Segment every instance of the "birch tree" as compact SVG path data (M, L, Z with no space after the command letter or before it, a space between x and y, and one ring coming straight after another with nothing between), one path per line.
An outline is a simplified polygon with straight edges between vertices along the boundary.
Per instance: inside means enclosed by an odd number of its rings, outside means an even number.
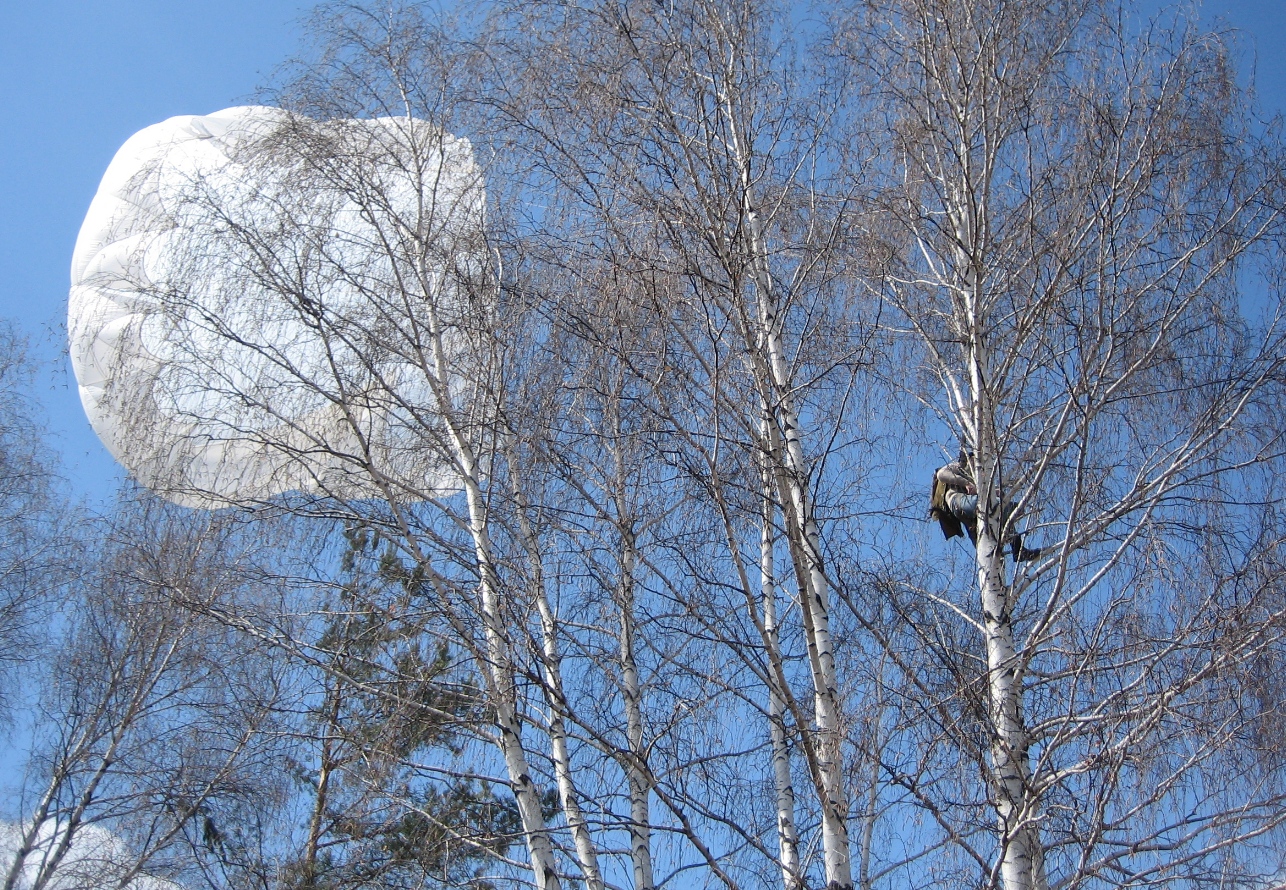
M27 353L27 343L8 322L0 322L0 461L0 677L15 678L36 643L35 633L51 600L71 568L69 540L71 522L65 516L54 493L57 480L55 463L47 449L43 425L30 395L37 369ZM9 688L0 693L0 722L8 724L16 704Z
M1280 530L1272 510L1283 450L1276 421L1284 354L1280 295L1280 148L1250 115L1224 41L1177 16L1150 23L1117 3L925 2L856 3L847 44L875 103L893 119L881 146L888 183L868 225L881 261L871 271L917 352L919 396L971 457L979 504L972 578L949 575L953 590L911 585L907 598L925 597L948 610L921 612L918 644L965 684L947 692L957 716L936 718L960 757L985 777L985 795L951 805L927 780L920 793L989 887L1032 888L1138 884L1180 886L1273 880L1275 861L1254 851L1280 827L1280 760L1272 754L1250 775L1241 772L1247 738L1277 705L1245 707L1250 663L1281 650ZM1035 562L1006 563L1006 549L1019 531L1041 551ZM989 838L964 827L985 801L995 823ZM916 696L934 695L930 672L912 681ZM932 627L958 624L948 640Z
M510 319L480 227L482 182L451 186L462 175L478 175L467 143L451 135L454 105L441 92L454 75L422 51L440 37L415 10L395 11L388 20L351 8L324 19L330 35L321 60L289 91L296 114L283 114L274 132L236 155L249 177L282 184L238 202L195 176L174 202L174 232L202 234L176 259L170 285L136 282L179 332L173 342L194 389L276 420L283 436L247 435L306 475L322 464L337 468L314 497L298 497L285 506L298 515L372 530L390 546L390 565L406 565L403 610L436 617L475 670L492 728L470 727L493 744L499 760L483 755L464 777L499 781L514 794L530 866L538 886L557 888L563 873L547 821L545 789L530 747L529 703L521 687L522 628L512 611L533 583L506 567L508 537L498 531L494 502L507 497L501 417L506 405L502 374ZM242 288L251 283L320 348L321 362L302 364L264 327L237 325ZM409 476L392 470L399 459L373 442L367 419L372 411L397 414L407 450L433 469ZM335 410L335 423L319 436L292 422L292 389ZM257 389L230 369L223 347L235 344L287 383ZM246 430L204 414L208 400L183 407L191 424L223 423L229 437L247 436ZM257 631L295 651L307 653L309 644L281 638L261 625ZM350 207L361 237L333 216L336 205ZM342 312L327 302L337 286L353 298ZM379 135L353 116L379 116ZM304 855L304 875L314 874L315 854ZM332 700L352 699L358 692L335 690ZM212 312L199 307L211 298L224 301ZM390 627L412 616L386 615ZM557 670L546 678L556 696ZM495 840L488 849L495 853L508 845ZM574 814L575 799L567 798L563 808ZM342 106L346 119L330 116Z
M813 869L838 888L851 885L841 689L835 665L814 462L829 451L859 348L850 332L833 208L812 214L821 193L801 168L819 163L817 118L793 115L775 91L792 86L786 54L774 51L768 9L703 5L657 16L608 5L585 12L555 7L534 10L548 25L571 13L570 31L520 35L525 12L501 9L480 27L481 43L453 42L410 9L383 15L343 7L324 20L328 44L281 98L300 112L238 162L291 170L295 183L247 216L195 180L177 226L207 225L174 288L150 290L159 310L186 319L202 383L284 419L290 409L202 361L199 341L236 343L332 402L354 448L290 437L266 445L367 478L382 497L358 502L343 485L288 504L300 513L375 527L405 563L415 601L431 604L477 669L499 759L478 769L500 769L515 797L536 885L558 887L571 860L589 888L604 880L603 858L621 854L640 887L658 885L697 867L731 888L769 864L794 887ZM443 265L443 226L431 207L376 227L369 266L330 244L295 194L339 195L372 221L389 217L389 175L431 194L431 157L458 127L494 156L487 170L492 216L456 254L478 259ZM239 281L266 287L323 343L335 361L316 372L293 365L279 346L218 312L194 311L199 288L215 286L235 300ZM365 411L377 403L398 415L461 488L454 494L386 471L376 450L362 447ZM547 249L570 243L563 227L606 224L611 235L568 287L553 283L567 264ZM792 797L787 733L802 745L811 798L798 806L824 852L821 865L803 861ZM625 113L553 120L624 51L630 62L625 94L601 93L587 110ZM609 281L623 311L611 318L659 340L633 352L611 328L578 324L603 312L589 288ZM361 312L328 312L325 288L338 280L362 293ZM341 118L385 115L394 150ZM746 774L775 777L767 819L746 820L760 794ZM797 352L801 337L834 321L831 349ZM757 739L751 749L727 725L739 712L754 715ZM584 198L602 171L621 209ZM495 77L532 88L512 96L475 92ZM803 621L782 635L778 597L803 610ZM566 832L549 822L546 787L555 788ZM589 167L579 173L559 153L579 142ZM763 580L769 562L787 565L794 585ZM713 571L692 562L693 540L718 563ZM545 87L547 104L514 116ZM659 113L640 118L634 90ZM702 140L690 166L682 155L690 138ZM684 201L665 193L672 177ZM704 630L685 631L686 614ZM639 163L654 148L658 164Z
M12 858L4 863L4 888L139 887L191 872L196 848L234 835L227 815L260 809L270 802L272 782L264 782L271 727L279 705L272 660L216 624L174 606L171 594L179 589L189 598L230 602L250 592L233 565L226 529L191 527L154 504L122 511L122 524L109 532L65 602L66 629L42 673L32 672L41 690Z
M607 3L582 7L554 3L496 18L488 56L498 74L484 86L533 157L533 179L550 204L531 243L532 255L569 278L560 312L575 311L567 326L617 349L610 322L598 325L599 312L619 323L609 295L595 306L592 294L623 293L652 316L646 348L626 343L620 359L628 373L651 382L644 406L661 458L702 505L681 507L719 531L711 549L719 567L702 581L740 591L742 624L733 631L723 616L711 616L731 657L751 661L764 688L761 731L771 737L789 700L820 822L826 884L847 887L853 882L848 833L850 791L843 773L845 707L836 670L818 493L820 460L840 452L834 427L845 414L844 390L865 350L853 296L842 283L844 235L839 221L845 197L823 180L836 162L824 128L838 109L836 97L807 91L828 86L821 71L795 65L787 32L773 26L788 11L761 4L690 4L662 9ZM779 654L774 599L783 588L797 605L808 670L805 696ZM789 769L775 772L779 866L787 883L800 880ZM784 556L790 582L779 587L775 562ZM764 760L784 766L782 741Z

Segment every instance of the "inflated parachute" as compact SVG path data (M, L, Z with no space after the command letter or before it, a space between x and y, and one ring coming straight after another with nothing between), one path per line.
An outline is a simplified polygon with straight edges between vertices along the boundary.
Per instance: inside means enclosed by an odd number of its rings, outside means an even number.
M88 211L74 251L69 313L70 354L86 415L105 446L142 484L183 505L208 507L259 500L290 491L351 498L437 493L454 487L441 455L441 413L459 393L468 320L476 313L484 206L482 180L468 142L412 117L318 122L262 107L239 107L209 115L175 117L137 133L116 154Z

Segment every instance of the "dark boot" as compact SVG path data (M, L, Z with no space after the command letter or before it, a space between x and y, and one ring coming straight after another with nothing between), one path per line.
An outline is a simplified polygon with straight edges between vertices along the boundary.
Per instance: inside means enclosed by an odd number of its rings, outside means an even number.
M1010 541L1010 546L1012 558L1016 563L1033 561L1039 558L1043 548L1027 548L1022 545L1022 534L1015 534Z

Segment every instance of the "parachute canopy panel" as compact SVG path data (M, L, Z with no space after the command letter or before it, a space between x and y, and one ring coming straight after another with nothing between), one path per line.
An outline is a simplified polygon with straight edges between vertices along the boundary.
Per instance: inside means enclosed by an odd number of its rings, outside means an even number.
M398 118L318 122L266 107L237 107L210 115L174 117L131 136L112 160L79 233L72 265L69 324L71 358L85 412L104 445L141 483L179 504L207 507L256 501L291 491L337 497L430 496L455 487L438 447L443 409L459 394L463 340L483 263L484 186L469 144L420 119Z

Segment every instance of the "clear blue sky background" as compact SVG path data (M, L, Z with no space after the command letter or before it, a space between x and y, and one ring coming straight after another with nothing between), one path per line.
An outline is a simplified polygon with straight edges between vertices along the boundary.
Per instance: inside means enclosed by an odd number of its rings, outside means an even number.
M109 493L117 470L84 421L74 384L61 351L70 258L80 221L114 152L126 138L141 128L177 114L206 113L247 100L267 80L275 66L298 50L298 20L312 6L308 0L0 0L0 267L0 316L15 319L50 367L34 397L44 406L72 490L95 498ZM1220 18L1239 31L1244 60L1255 65L1261 104L1270 112L1286 109L1286 0L1206 0L1203 15L1209 22Z

